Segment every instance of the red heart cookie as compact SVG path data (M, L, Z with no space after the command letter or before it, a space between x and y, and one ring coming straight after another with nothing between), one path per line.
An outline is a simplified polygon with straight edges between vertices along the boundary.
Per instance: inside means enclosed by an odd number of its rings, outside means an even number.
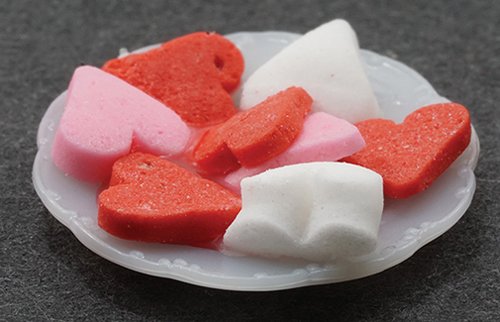
M454 161L467 147L470 141L471 132L470 119L467 109L461 105L454 103L443 103L424 107L412 113L406 117L403 123L397 124L390 120L378 119L367 120L356 124L366 142L366 146L359 152L341 160L368 168L380 174L384 181L384 193L387 197L396 198L407 198L428 188Z
M223 235L241 209L241 199L230 191L209 180L203 179L164 159L152 155L140 153L134 153L121 158L114 164L110 187L102 192L99 197L98 223L101 228L113 235L124 239L148 242L186 244L211 241Z
M309 112L313 101L304 89L297 87L291 87L270 97L261 103L241 113L234 116L226 122L215 127L206 132L194 149L194 158L200 168L211 174L227 173L238 168L242 165L250 167L259 165L286 150L301 131L305 115Z
M132 54L125 57L108 61L101 69L119 77L150 95L175 111L189 125L199 127L217 124L226 120L237 112L229 93L236 89L239 84L244 67L243 56L233 43L218 34L212 33L200 32L184 36L165 43L158 48L139 54Z

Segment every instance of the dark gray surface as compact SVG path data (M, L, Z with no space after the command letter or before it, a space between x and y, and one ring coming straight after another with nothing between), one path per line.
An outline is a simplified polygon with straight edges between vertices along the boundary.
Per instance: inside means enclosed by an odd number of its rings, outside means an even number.
M500 254L499 153L497 140L500 132L500 1L430 1L258 1L141 1L121 3L117 1L0 1L0 8L0 215L0 321L226 321L265 320L308 321L317 320L364 321L500 321ZM397 59L417 70L444 96L468 107L481 143L480 159L476 169L477 189L470 209L453 228L400 265L377 275L350 282L275 292L249 293L214 290L139 274L108 262L88 250L44 208L31 185L31 170L36 151L36 133L38 125L50 102L65 89L74 69L81 63L99 66L116 55L119 47L133 49L199 30L215 31L222 34L240 31L282 30L302 33L335 18L345 18L357 32L362 47Z

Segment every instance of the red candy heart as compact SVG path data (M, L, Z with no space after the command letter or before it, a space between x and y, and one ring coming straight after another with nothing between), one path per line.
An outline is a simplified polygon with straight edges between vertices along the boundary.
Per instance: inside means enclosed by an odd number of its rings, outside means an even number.
M365 148L351 156L343 159L343 161L359 165L370 169L380 174L384 181L384 193L387 197L396 198L407 198L428 188L454 161L467 147L470 141L471 131L469 114L464 106L454 103L444 103L424 107L412 113L406 117L403 123L397 124L390 120L378 119L367 120L356 124L366 142Z
M109 188L103 191L99 197L98 223L100 227L114 236L125 239L148 242L187 244L211 241L223 235L241 209L241 199L230 191L209 180L203 179L168 161L155 156L141 153L132 153L118 160L114 166Z
M189 125L200 127L220 123L237 113L229 93L236 89L239 84L244 67L244 61L241 52L227 39L215 33L200 32L184 36L165 43L158 48L139 54L132 54L123 58L110 60L101 68L106 71L117 76L140 89L172 109Z
M304 117L311 109L312 99L303 88L291 87L272 96L261 103L241 113L234 116L226 122L215 127L206 132L194 149L194 158L200 168L211 174L225 173L237 169L242 165L251 167L256 166L268 160L282 152L290 145L302 129Z

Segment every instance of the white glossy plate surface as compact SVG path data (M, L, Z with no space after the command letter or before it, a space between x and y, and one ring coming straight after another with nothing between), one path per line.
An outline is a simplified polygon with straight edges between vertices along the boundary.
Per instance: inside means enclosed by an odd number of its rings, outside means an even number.
M424 245L442 234L456 223L467 210L475 190L475 178L473 173L479 153L479 142L474 130L469 147L443 175L426 191L405 200L386 199L378 238L379 244L375 251L362 257L340 260L325 265L298 261L283 261L252 257L230 257L216 251L188 246L152 244L122 240L109 235L97 226L97 213L96 196L98 185L86 184L65 176L54 165L50 156L53 140L64 106L65 93L62 93L50 106L41 122L38 133L38 150L33 169L33 179L36 190L48 210L62 223L67 226L84 245L102 257L130 269L150 275L169 278L207 287L235 290L253 290L257 291L286 289L309 285L331 283L355 279L374 274L394 266L408 258ZM385 117L400 122L411 112L423 106L448 100L439 96L425 79L405 65L383 56L363 50L362 55L369 77ZM260 65L300 35L282 32L264 32L260 33L237 33L226 36L239 47L245 57L246 69L242 78L246 79Z

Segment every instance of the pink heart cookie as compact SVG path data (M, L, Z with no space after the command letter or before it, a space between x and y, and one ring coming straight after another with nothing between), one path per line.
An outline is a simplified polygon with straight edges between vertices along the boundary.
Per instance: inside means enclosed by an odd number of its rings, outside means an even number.
M222 185L236 193L240 194L240 183L242 179L259 174L267 170L294 164L321 161L335 161L350 155L359 151L365 146L365 142L358 129L350 123L344 120L323 112L318 112L307 115L304 120L302 131L289 147L288 149L266 162L256 167L243 167L217 180Z
M64 112L56 134L52 151L52 157L56 166L65 173L79 180L89 182L102 182L110 176L113 163L119 158L133 150L169 157L177 155L184 151L190 136L191 131L178 115L161 103L122 80L97 68L89 66L83 66L76 69L70 84L67 94Z

